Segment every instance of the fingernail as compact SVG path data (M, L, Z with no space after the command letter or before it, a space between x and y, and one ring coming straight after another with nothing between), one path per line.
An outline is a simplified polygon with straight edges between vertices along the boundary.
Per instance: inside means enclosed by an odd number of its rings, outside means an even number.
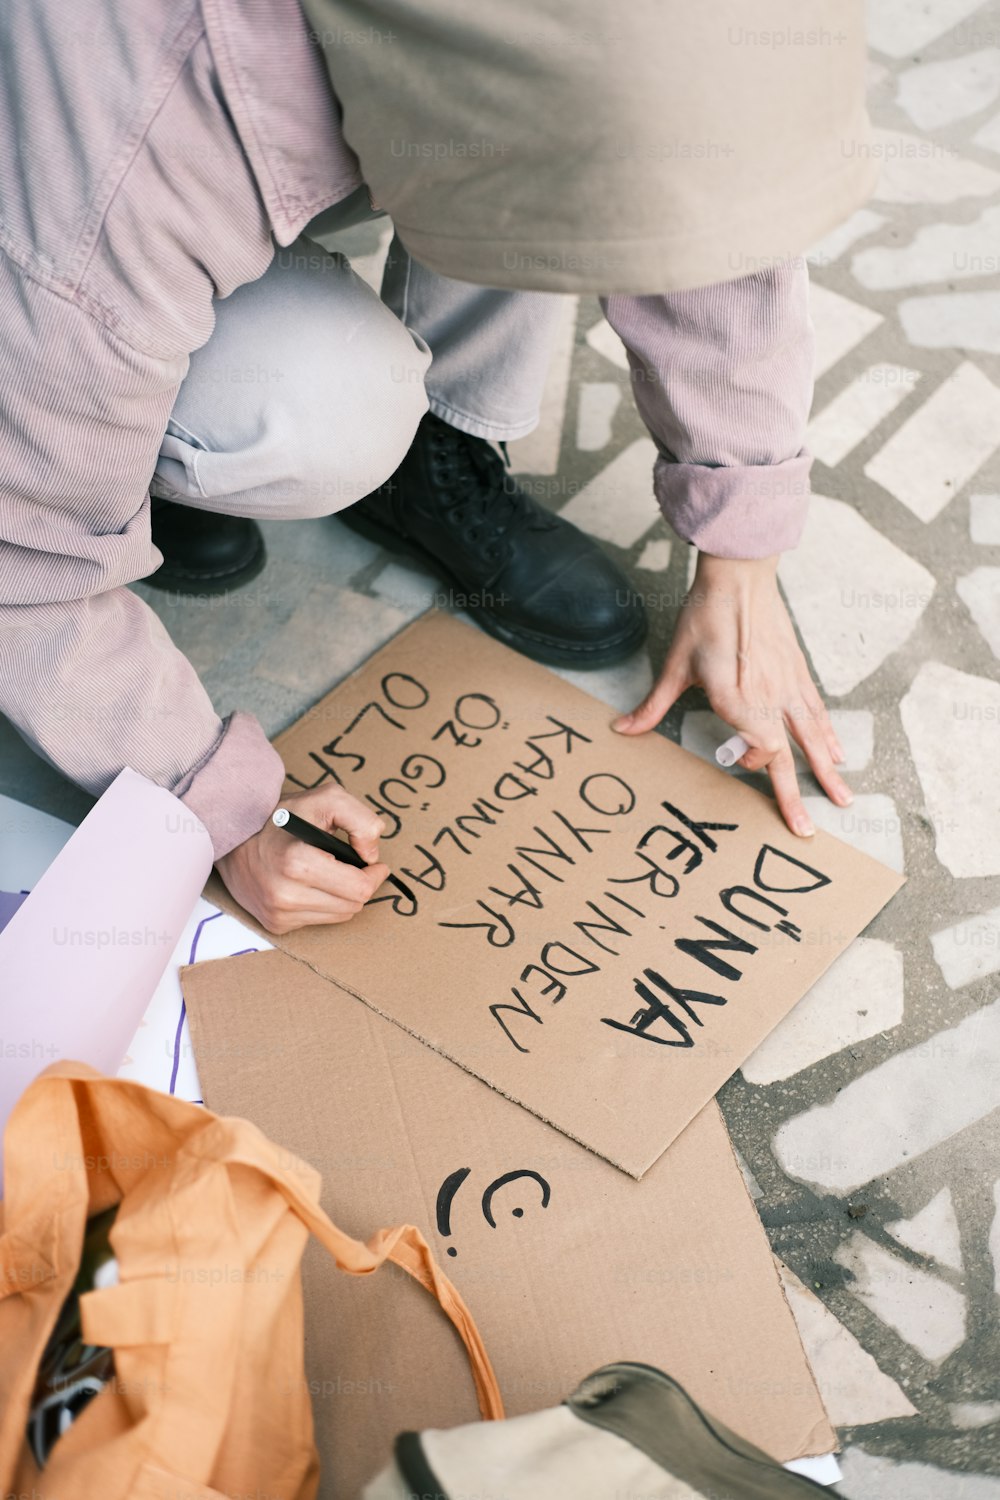
M814 836L815 830L813 825L807 816L803 815L794 820L793 829L799 836L806 837Z
M854 800L854 794L848 788L843 788L837 792L837 801L842 806L850 806Z
M628 728L633 723L633 715L629 714L625 714L620 716L613 721L611 726L614 731L620 732Z

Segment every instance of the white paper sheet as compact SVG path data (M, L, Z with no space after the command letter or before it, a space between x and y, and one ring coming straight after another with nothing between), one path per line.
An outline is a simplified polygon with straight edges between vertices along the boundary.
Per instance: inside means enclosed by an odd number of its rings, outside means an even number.
M233 917L200 898L188 921L118 1071L118 1075L193 1102L201 1102L201 1089L189 1036L184 1003L179 980L179 968L190 963L265 949L272 946ZM235 1054L240 1039L234 1038L232 1044Z
M835 1454L828 1455L791 1461L784 1465L786 1469L809 1478L818 1483L825 1485L834 1485L843 1477Z

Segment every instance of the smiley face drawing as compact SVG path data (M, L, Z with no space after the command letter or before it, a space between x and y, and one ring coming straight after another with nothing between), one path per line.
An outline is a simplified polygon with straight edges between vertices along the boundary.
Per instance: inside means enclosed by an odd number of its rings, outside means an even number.
M494 1209L494 1197L512 1183L524 1179L529 1179L536 1183L541 1193L541 1207L546 1210L551 1200L551 1187L546 1179L532 1169L519 1169L505 1173L488 1184L482 1195L481 1208L485 1221L495 1231L497 1224ZM461 1167L446 1177L438 1191L436 1203L436 1218L438 1231L442 1238L449 1238L451 1234L451 1209L456 1195L473 1170L468 1167ZM513 1218L523 1218L524 1208L517 1203L510 1211ZM458 1256L458 1249L452 1245L447 1247L447 1255L453 1258Z

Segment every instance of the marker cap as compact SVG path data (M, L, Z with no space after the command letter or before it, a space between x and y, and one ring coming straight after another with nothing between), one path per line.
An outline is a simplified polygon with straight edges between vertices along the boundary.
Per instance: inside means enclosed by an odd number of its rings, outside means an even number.
M736 734L725 742L716 750L715 757L718 764L726 768L730 767L740 760L749 748L748 744L741 735Z

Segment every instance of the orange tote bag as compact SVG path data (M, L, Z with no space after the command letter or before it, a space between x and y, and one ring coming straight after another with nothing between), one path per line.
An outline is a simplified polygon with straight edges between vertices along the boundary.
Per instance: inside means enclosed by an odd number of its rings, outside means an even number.
M435 1297L465 1345L484 1418L503 1416L496 1380L472 1318L417 1229L409 1225L377 1230L365 1245L341 1232L318 1207L320 1180L314 1169L275 1146L246 1120L226 1118L134 1083L101 1076L83 1064L61 1063L48 1069L25 1090L8 1122L4 1143L5 1193L0 1252L0 1479L4 1492L45 1500L200 1500L262 1494L277 1500L313 1500L319 1477L304 1365L300 1259L311 1232L349 1275L367 1275L392 1260ZM78 1297L82 1343L112 1350L114 1374L52 1445L40 1468L28 1437L39 1367L79 1270L88 1220L116 1207L109 1248L117 1262L117 1284L102 1284Z

